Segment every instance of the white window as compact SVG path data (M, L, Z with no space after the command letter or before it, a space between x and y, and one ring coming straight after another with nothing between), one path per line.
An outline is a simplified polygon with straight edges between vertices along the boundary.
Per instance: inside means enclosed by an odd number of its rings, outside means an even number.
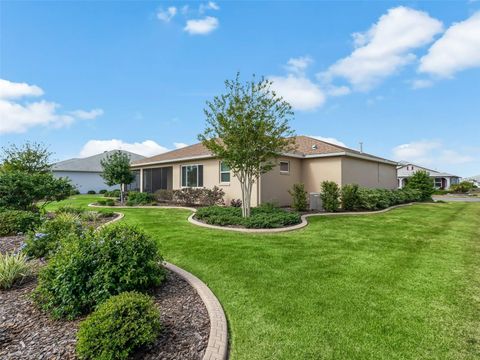
M203 187L203 165L185 165L181 167L181 181L182 187Z
M223 162L220 162L220 183L230 183L230 169L228 165Z
M444 187L442 185L442 178L435 178L435 188L440 188Z
M280 161L280 172L283 173L289 173L290 163L289 161Z

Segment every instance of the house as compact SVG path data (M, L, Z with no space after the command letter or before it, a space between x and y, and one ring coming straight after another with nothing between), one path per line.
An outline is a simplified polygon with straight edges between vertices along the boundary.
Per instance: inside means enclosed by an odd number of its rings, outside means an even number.
M110 186L106 185L104 180L101 176L102 172L101 160L115 152L120 151L127 154L130 157L131 161L137 161L143 159L144 156L126 151L122 150L112 150L88 157L82 158L74 158L58 162L52 165L52 172L55 177L65 177L70 179L72 184L82 193L86 193L91 190L97 192L103 189L112 190L120 187L118 185L114 186ZM129 185L129 188L136 188L138 181Z
M336 145L305 136L296 136L295 140L297 147L296 151L281 155L274 169L263 175L256 181L252 194L252 206L267 202L274 202L282 206L291 204L291 197L287 191L296 183L304 183L307 193L319 192L321 182L327 180L334 181L340 185L355 183L365 187L393 189L397 187L396 172L397 163L392 161L347 148ZM132 170L137 173L141 184L141 191L154 192L159 189L179 189L185 187L205 187L210 188L217 186L224 190L227 203L232 199L241 199L241 190L239 181L225 164L219 159L214 157L200 142L193 145L136 161L132 163Z
M470 182L475 185L475 186L480 187L480 175L476 175L478 176L467 177L469 178L463 179Z
M451 185L459 183L461 177L452 174L441 172L433 170L417 165L408 162L402 161L397 168L398 188L403 188L408 181L408 177L412 176L416 171L423 170L428 172L430 176L434 181L435 188L443 190L449 189Z

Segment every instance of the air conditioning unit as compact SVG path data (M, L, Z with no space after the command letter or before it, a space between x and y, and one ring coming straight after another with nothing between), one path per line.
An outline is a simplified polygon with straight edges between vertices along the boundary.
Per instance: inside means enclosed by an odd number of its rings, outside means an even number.
M309 194L309 206L310 210L314 210L318 211L323 210L322 199L321 201L320 193L317 193L313 192Z

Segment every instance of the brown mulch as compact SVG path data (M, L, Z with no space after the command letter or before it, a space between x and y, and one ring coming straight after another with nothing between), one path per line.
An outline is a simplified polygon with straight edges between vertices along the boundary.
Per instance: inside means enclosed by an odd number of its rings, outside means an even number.
M30 296L37 283L34 276L9 290L0 290L0 359L38 359L53 360L76 359L75 353L76 333L81 319L73 321L56 321L52 320L35 306ZM132 358L137 359L193 360L201 359L207 346L210 327L208 313L201 299L197 293L185 280L175 273L168 271L166 280L153 294L154 300L161 312L162 331L155 344L146 349L142 349ZM24 236L0 237L0 252L14 252L23 242Z

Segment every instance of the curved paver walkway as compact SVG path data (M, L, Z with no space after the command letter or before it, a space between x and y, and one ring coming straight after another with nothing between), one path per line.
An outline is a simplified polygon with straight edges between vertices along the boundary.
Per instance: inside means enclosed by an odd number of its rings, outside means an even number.
M210 323L210 332L206 350L202 360L226 360L228 357L228 331L226 317L220 303L212 291L208 287L208 286L195 276L171 263L164 262L164 266L169 270L179 275L193 287L202 300L208 312ZM118 215L116 218L100 226L99 229L120 220L124 217L124 213L114 212Z
M300 229L306 227L308 224L307 218L317 216L341 216L370 215L384 213L397 208L414 205L416 203L408 203L392 206L385 209L374 211L352 212L321 213L305 214L301 216L301 223L287 227L263 229L252 229L231 227L227 227L212 225L196 220L194 217L196 210L195 208L176 206L116 206L112 207L106 206L101 206L93 204L87 205L93 207L122 208L139 208L170 209L183 209L192 211L192 214L188 217L188 221L192 224L211 229L248 233L273 233L286 232Z

